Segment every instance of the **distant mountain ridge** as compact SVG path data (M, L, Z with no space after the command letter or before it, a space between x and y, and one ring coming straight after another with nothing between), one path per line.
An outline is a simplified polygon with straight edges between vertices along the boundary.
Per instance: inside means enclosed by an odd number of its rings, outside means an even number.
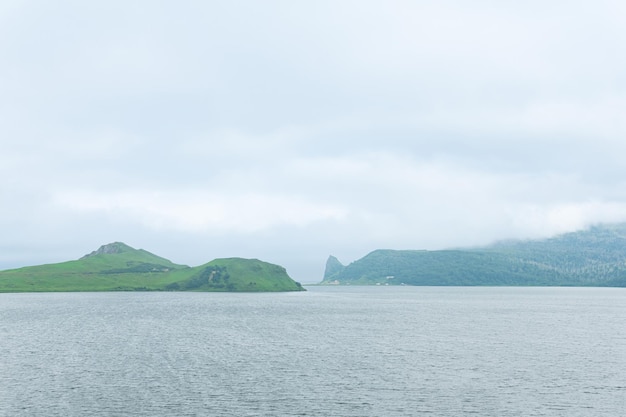
M568 286L603 286L626 287L626 223L593 226L586 230L564 234L547 239L535 240L516 240L501 242L481 248L430 251L422 250L376 250L345 267L334 257L329 258L322 284L403 285L516 285Z
M300 284L291 279L283 267L254 259L233 258L217 259L196 267L177 264L142 249L135 249L121 242L114 242L103 246L77 260L53 264L33 266L9 270L0 271L0 292L94 291L219 291L250 292L273 291L299 291L303 290Z

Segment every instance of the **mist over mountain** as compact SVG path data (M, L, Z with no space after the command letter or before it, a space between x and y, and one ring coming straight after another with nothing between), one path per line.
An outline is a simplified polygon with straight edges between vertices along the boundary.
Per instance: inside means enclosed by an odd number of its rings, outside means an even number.
M417 250L376 250L344 267L334 256L329 258L322 283L327 284L426 285L500 285L585 286L609 286L626 287L626 223L593 226L586 230L559 235L549 239L533 240L515 240L499 242L486 247L435 251Z

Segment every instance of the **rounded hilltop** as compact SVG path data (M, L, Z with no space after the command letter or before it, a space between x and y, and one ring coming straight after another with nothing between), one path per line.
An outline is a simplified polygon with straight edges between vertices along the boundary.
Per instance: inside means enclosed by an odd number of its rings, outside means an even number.
M96 250L88 254L79 259L83 259L92 256L106 254L117 254L129 252L136 250L122 242L114 242L107 244L101 246Z

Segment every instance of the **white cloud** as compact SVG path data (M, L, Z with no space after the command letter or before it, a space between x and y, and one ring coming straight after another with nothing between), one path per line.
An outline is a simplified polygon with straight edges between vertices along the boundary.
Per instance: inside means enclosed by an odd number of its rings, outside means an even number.
M600 221L623 220L626 190L622 156L626 150L624 119L626 58L620 54L626 35L621 19L624 6L615 2L461 2L449 1L278 2L242 3L188 1L175 5L156 2L64 2L44 5L31 2L2 2L0 13L0 151L2 244L9 247L14 240L51 243L65 229L68 241L148 236L163 248L171 235L206 242L217 232L224 247L238 248L263 235L269 240L252 247L284 264L292 261L300 244L316 256L338 249L348 258L379 247L431 248L488 243L492 239L546 235Z
M78 212L89 212L102 213L111 218L118 218L142 224L146 227L166 232L170 231L187 232L197 234L221 235L227 233L253 233L275 227L290 226L303 227L316 222L327 220L340 220L346 216L346 210L341 207L316 203L300 198L288 196L260 194L212 194L201 190L175 191L163 191L128 190L109 193L97 193L86 191L73 191L60 194L54 197L54 205Z

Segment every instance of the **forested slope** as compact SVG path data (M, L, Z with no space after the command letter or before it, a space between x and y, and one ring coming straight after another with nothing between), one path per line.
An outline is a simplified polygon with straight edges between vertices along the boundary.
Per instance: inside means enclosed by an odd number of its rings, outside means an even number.
M335 257L329 257L323 283L332 284L446 285L550 285L573 286L626 286L626 224L596 226L587 230L565 234L548 239L502 242L482 248L432 251L414 250L377 250L346 266L341 265Z

